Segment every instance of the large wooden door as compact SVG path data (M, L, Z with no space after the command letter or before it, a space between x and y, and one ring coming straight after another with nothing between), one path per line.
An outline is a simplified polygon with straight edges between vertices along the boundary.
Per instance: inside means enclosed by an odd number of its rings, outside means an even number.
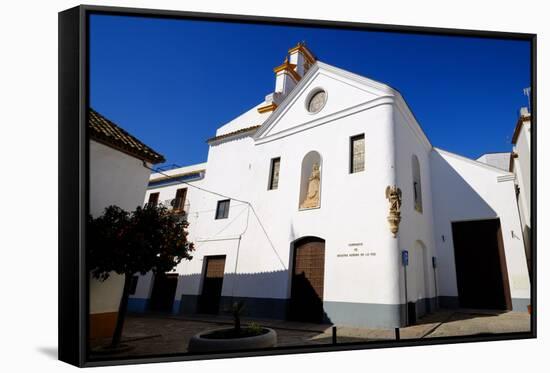
M512 309L505 256L499 219L477 221L457 222L452 224L457 282L459 301L460 306L466 308L489 309Z
M290 309L290 318L293 320L311 322L323 322L324 267L325 255L325 243L322 239L310 237L300 240L295 243L292 277Z
M149 309L155 312L172 312L172 311L178 278L178 274L171 274L157 273L155 276L150 302Z
M203 285L200 302L200 312L203 313L217 314L219 311L219 307L223 282L225 263L225 256L213 256L204 258L206 259L204 274Z

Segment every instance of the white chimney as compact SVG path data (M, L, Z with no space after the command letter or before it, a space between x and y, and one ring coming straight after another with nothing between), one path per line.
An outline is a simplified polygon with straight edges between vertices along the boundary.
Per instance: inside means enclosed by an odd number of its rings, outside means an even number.
M520 117L526 117L530 115L529 111L527 107L521 107L520 110Z
M299 42L296 46L292 48L288 51L290 58L290 63L296 65L295 71L299 74L302 78L313 64L314 64L316 59L312 52L306 47L304 42Z

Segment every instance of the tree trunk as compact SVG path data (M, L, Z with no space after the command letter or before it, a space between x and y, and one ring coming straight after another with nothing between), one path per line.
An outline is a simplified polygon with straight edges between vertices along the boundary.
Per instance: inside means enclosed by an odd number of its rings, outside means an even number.
M127 310L128 301L133 274L126 273L125 276L123 292L121 300L117 317L117 321L112 340L111 347L117 347L120 343L122 335L123 327Z
M240 334L241 325L240 321L240 317L237 313L234 318L235 328L237 334Z

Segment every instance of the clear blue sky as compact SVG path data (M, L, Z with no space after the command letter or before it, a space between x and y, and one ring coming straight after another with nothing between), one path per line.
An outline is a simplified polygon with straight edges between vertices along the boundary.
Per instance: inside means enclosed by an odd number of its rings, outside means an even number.
M486 152L511 151L510 141L520 107L528 105L522 89L530 85L530 44L525 41L517 41L312 28L127 17L121 16L92 15L90 26L90 98L92 107L164 155L169 163L185 165L206 161L208 149L205 140L215 135L217 128L259 103L274 89L274 67L282 63L288 49L303 39L320 61L372 78L398 89L405 98L433 145L473 158Z

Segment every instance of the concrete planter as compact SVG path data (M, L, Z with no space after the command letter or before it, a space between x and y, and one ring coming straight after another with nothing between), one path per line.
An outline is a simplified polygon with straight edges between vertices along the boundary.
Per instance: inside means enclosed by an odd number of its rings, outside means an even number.
M262 328L268 331L261 335L248 337L225 339L218 339L204 338L203 336L215 331L229 329L227 328L220 329L217 329L205 331L195 335L190 340L188 346L188 352L205 352L226 351L245 350L265 348L275 347L277 342L277 334L273 329L267 328Z

